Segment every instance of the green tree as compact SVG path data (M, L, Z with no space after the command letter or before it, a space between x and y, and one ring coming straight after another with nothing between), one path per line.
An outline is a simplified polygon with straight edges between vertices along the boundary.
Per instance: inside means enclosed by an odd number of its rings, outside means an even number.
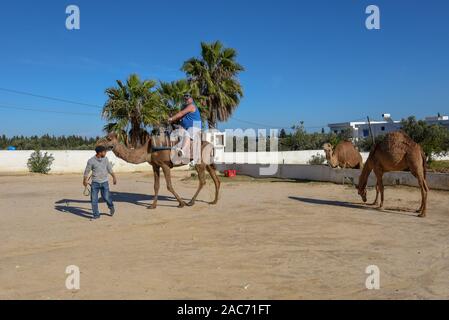
M338 134L332 133L325 133L323 129L319 132L309 133L305 130L304 122L300 122L300 124L292 127L293 132L284 136L279 139L280 143L279 147L280 151L295 150L321 150L324 143L330 143L335 146L342 141L350 141L352 138L352 131L349 129L342 132Z
M286 130L282 128L280 131L279 135L279 139L285 139L287 136Z
M449 149L449 130L441 125L430 125L425 122L421 120L417 121L415 117L412 116L407 119L402 119L402 130L410 136L413 140L421 145L428 158L429 161L431 161L433 155L437 155L446 154Z
M216 128L218 122L227 121L238 106L243 95L243 89L237 77L245 69L236 60L237 54L236 50L232 48L225 48L221 42L216 41L212 43L201 43L201 57L188 59L183 65L181 69L185 72L192 87L198 94L201 106L208 106L206 117L210 128Z
M324 134L316 132L314 133L307 133L304 126L304 122L300 122L300 124L292 127L293 132L282 139L280 139L280 150L316 150L321 149L324 143L329 142L330 136L329 134Z
M6 137L4 134L0 138L0 149L4 149L10 146L14 146L18 150L90 150L94 149L96 142L99 138L89 138L71 135L72 136L61 136L57 137L48 135L27 137L21 136Z
M105 90L108 98L103 109L103 116L108 122L104 129L108 132L115 132L129 146L136 147L144 143L148 134L146 127L160 125L168 116L168 109L161 98L159 91L156 88L156 81L150 80L141 81L137 74L130 75L125 84L121 81L117 80L117 87L112 87Z
M356 142L356 145L361 152L370 152L372 148L375 144L379 143L384 140L385 136L386 135L377 135L375 138L374 145L371 137L360 139Z
M191 86L191 84L185 79L175 81L171 82L165 82L161 81L158 90L160 95L163 102L171 114L178 112L181 108L184 102L183 96L187 93L190 93L195 101L203 101L204 99L200 95L197 88ZM206 117L208 113L207 107L199 103L198 107L203 120L207 120Z

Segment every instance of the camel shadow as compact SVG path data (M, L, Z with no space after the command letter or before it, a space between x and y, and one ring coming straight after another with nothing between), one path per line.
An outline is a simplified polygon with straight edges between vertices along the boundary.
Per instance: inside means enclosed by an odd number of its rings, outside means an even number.
M306 203L312 204L333 206L344 207L354 209L360 209L368 211L373 211L381 213L392 213L406 216L410 217L411 213L415 213L415 210L402 208L389 208L379 209L376 207L370 206L366 204L346 202L344 201L330 200L307 198L290 196L289 199L295 200Z
M356 209L372 210L375 208L371 208L364 205L363 204L359 204L341 201L319 199L307 198L290 196L289 199L300 201L306 203L312 204L323 205L335 206L351 208Z
M64 213L70 213L77 216L88 219L92 219L92 214L91 210L78 206L84 204L90 206L91 201L88 197L86 200L76 199L68 199L64 198L55 202L55 210ZM121 192L111 192L111 196L114 203L128 203L139 206L148 207L153 200L155 196L144 194L131 193ZM178 202L174 197L160 196L157 199L161 201ZM104 199L100 198L98 203L104 203ZM169 205L164 205L158 204L158 206L167 206ZM102 214L102 215L110 216L106 214ZM71 204L76 204L75 206ZM142 202L145 201L146 203Z

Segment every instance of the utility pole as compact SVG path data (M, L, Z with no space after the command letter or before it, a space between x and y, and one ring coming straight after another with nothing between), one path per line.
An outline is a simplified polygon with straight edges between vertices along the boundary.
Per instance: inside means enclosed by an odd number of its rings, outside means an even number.
M373 147L375 144L375 140L372 129L369 116L367 116L367 118L369 129L370 135L372 139Z

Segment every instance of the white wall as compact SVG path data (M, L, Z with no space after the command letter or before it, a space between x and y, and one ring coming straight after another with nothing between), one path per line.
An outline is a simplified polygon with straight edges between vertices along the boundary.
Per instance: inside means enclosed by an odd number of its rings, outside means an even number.
M84 170L88 159L95 155L95 152L91 151L48 151L49 154L52 154L55 159L51 167L51 173L82 173ZM0 173L22 173L28 171L27 164L28 159L33 151L0 151ZM118 158L110 151L107 156L109 160L114 164L113 168L115 172L129 172L148 171L152 170L149 164L145 164L135 165L129 164Z
M304 150L302 151L271 152L236 152L234 153L226 152L220 155L218 162L222 163L231 164L235 163L240 164L246 163L251 164L308 164L313 155L319 154L325 156L324 150ZM361 154L364 162L368 159L369 152L362 152ZM444 157L436 157L436 160L449 160L449 155Z
M307 164L313 155L320 154L324 156L324 152L320 150L291 151L283 152L260 152L238 153L228 153L221 150L216 155L217 163L235 164ZM94 155L94 151L47 151L55 157L50 173L78 173L84 170L87 160ZM27 172L27 161L33 151L0 151L0 173L20 173ZM114 165L115 172L128 172L151 171L151 167L147 164L135 165L129 164L118 158L111 152L107 153L109 159ZM187 165L176 169L183 170L190 169ZM368 153L361 153L364 160L368 157ZM441 159L449 160L449 156Z
M307 180L312 181L332 182L341 184L345 183L354 184L358 184L358 180L360 175L360 170L352 169L333 169L328 166L322 165L308 165L288 164L278 165L274 169L271 174L262 174L260 169L269 167L259 164L221 164L216 166L218 170L222 171L226 169L232 169L237 170L237 174L241 174L251 176L257 178L264 178L273 177L285 179ZM417 179L409 172L389 172L384 175L383 181L385 185L404 185L418 187ZM449 174L435 173L427 173L427 180L428 184L431 189L445 190L449 190ZM368 185L373 187L377 181L373 173L369 176Z
M219 159L219 162L228 163L228 164L233 163L266 164L270 163L279 164L307 164L313 155L315 155L318 153L324 156L324 151L320 150L306 150L302 151L297 151L275 152L236 152L232 153L228 152L223 153L223 158Z

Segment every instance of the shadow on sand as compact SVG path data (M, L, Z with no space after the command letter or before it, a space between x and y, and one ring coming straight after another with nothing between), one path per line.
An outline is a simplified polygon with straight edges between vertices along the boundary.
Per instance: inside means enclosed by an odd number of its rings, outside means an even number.
M312 204L334 206L343 207L355 209L359 209L378 212L385 213L392 213L411 217L411 213L416 214L415 210L406 208L388 208L380 209L376 207L365 204L359 203L354 203L341 201L331 200L318 199L299 197L290 196L289 199L295 200L306 203Z
M70 213L83 218L92 219L92 214L90 209L83 208L78 206L80 204L84 204L90 206L91 201L87 196L85 200L75 199L62 199L55 202L55 210L65 213ZM119 203L117 202L128 203L140 206L148 207L152 201L154 197L152 195L131 193L121 192L111 192L113 202ZM177 202L175 198L171 197L163 196L159 195L158 201L166 201ZM100 198L98 203L104 203L104 200ZM163 206L165 205L158 204L158 206ZM71 204L79 204L74 206ZM107 216L107 214L101 214Z

